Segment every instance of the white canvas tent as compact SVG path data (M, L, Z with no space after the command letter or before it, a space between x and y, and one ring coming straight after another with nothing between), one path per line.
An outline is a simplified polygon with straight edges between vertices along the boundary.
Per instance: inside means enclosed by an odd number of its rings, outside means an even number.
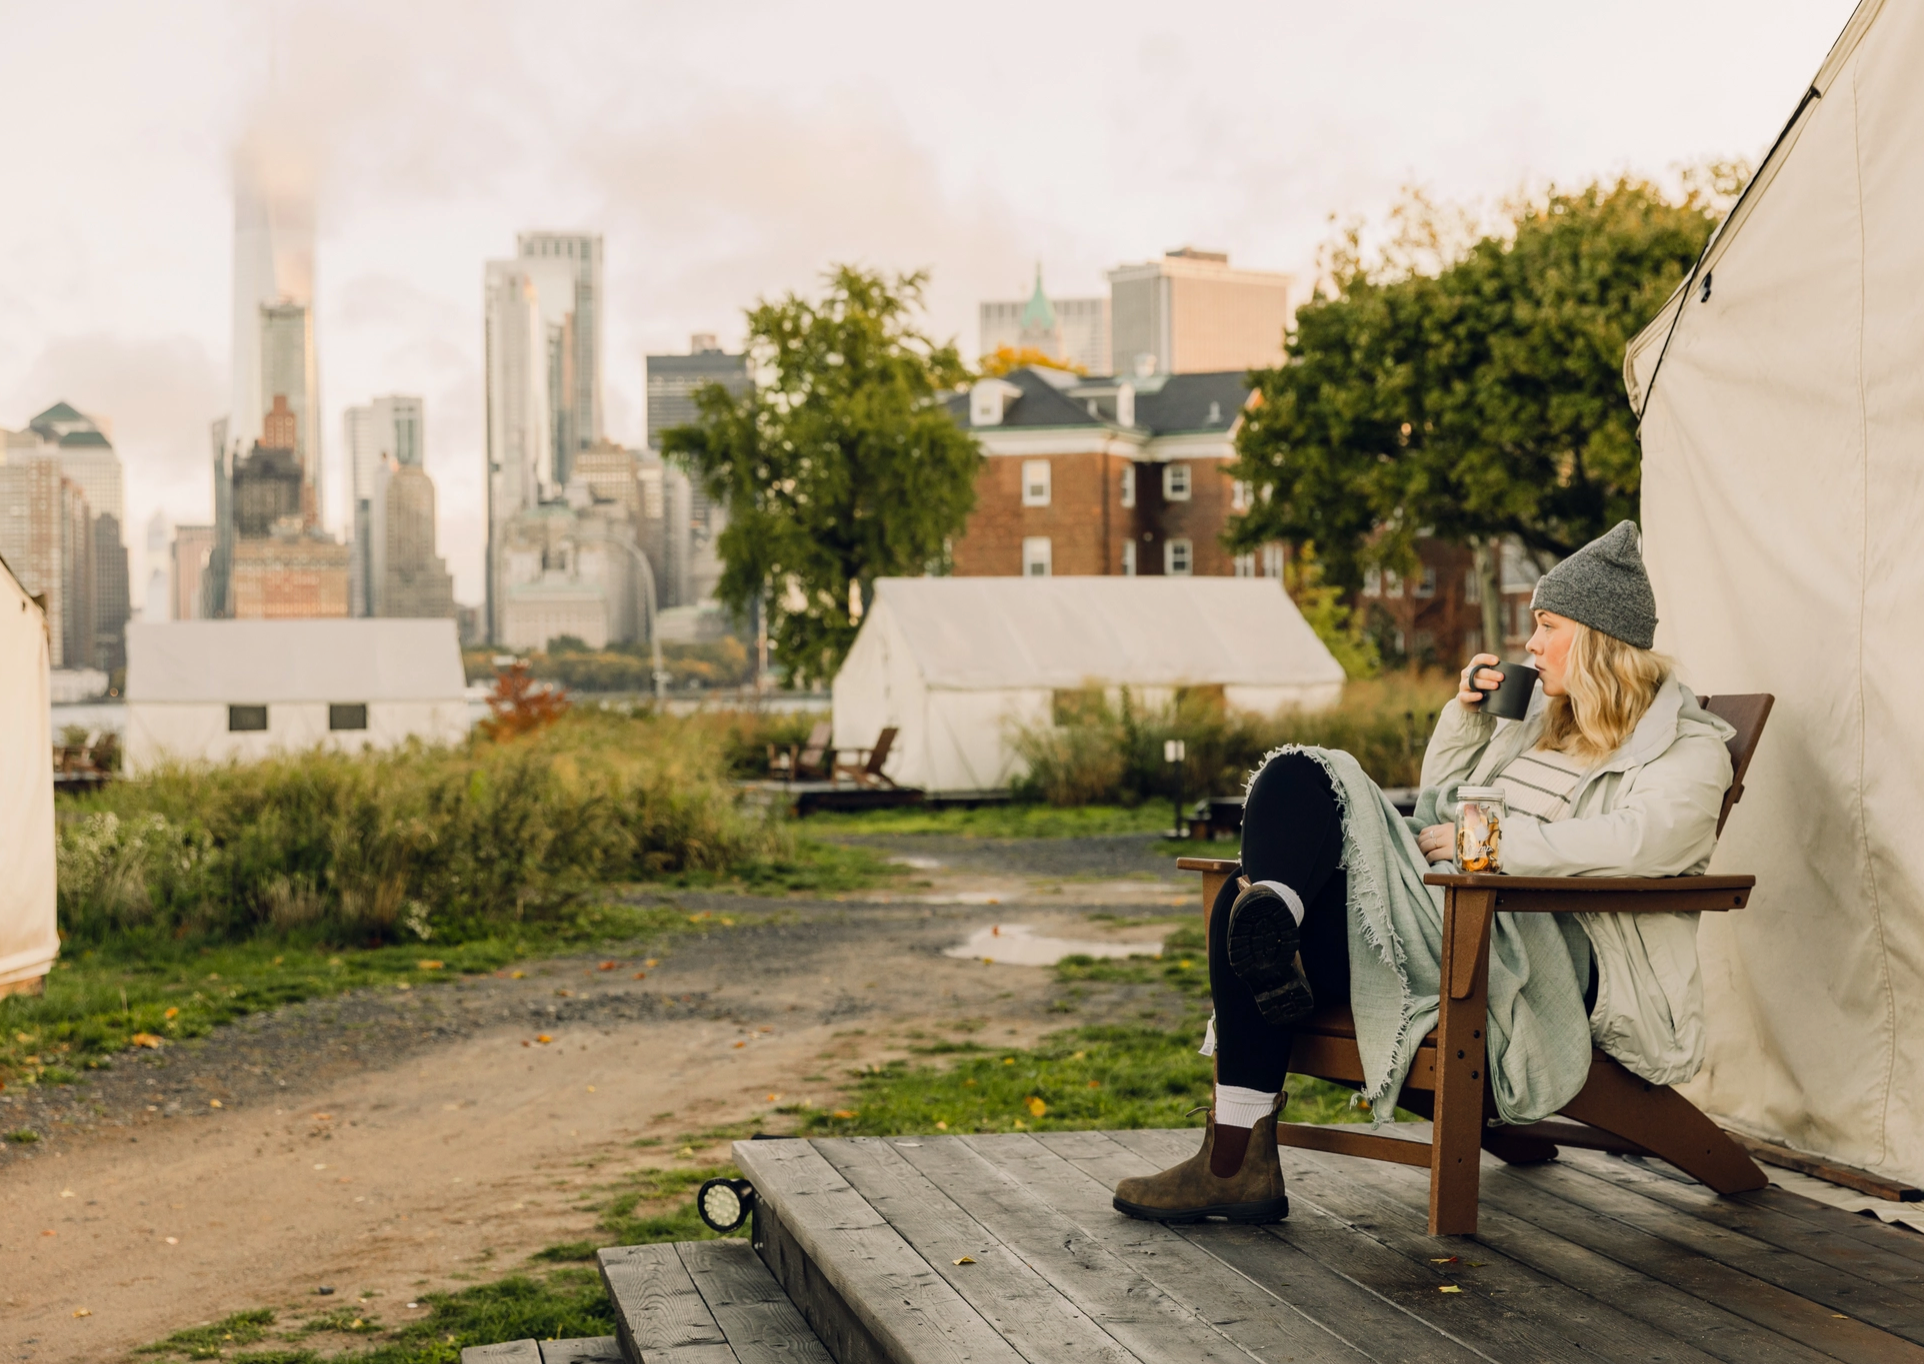
M457 742L469 729L464 674L454 622L446 619L301 619L293 620L215 620L129 625L125 759L129 773L140 773L164 761L252 761L270 753L319 746L345 748L388 747L415 736L431 742Z
M1664 313L1629 346L1625 378L1642 419L1644 543L1662 620L1658 640L1700 692L1774 692L1778 702L1711 870L1755 872L1760 884L1747 912L1704 916L1699 936L1712 1040L1692 1097L1739 1129L1924 1185L1924 265L1924 7L1868 0L1859 8L1752 185Z
M1184 686L1221 686L1229 706L1268 713L1287 706L1320 707L1339 697L1344 673L1275 580L1184 577L965 577L879 579L871 608L833 685L834 736L838 748L873 745L884 726L900 731L886 773L899 783L938 792L1002 789L1023 772L1010 740L1011 725L1048 723L1057 690L1125 687L1153 702Z
M57 955L55 830L49 681L50 649L44 610L32 600L4 562L0 560L0 867L6 870L0 881L0 995L30 988L47 974Z

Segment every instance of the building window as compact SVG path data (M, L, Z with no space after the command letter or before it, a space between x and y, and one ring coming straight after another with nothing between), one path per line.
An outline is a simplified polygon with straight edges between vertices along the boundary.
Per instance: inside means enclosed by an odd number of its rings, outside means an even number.
M1248 509L1250 502L1250 484L1242 480L1232 480L1231 510L1240 512Z
M1022 502L1024 506L1049 506L1051 501L1052 467L1048 460L1033 460L1022 463Z
M1483 589L1483 579L1477 568L1473 566L1465 572L1464 602L1469 605L1481 605Z
M1240 578L1254 578L1256 574L1256 559L1254 553L1244 553L1233 556L1233 576Z
M1120 505L1126 509L1134 508L1136 504L1136 469L1133 463L1124 465L1121 475Z
M1173 576L1187 576L1193 572L1192 542L1186 538L1173 538L1165 541L1165 574Z
M1401 576L1392 570L1384 569L1382 577L1383 595L1388 598L1401 598L1403 594L1403 582Z
M1425 567L1414 589L1414 595L1420 599L1432 598L1436 595L1437 577L1434 567Z
M1023 540L1023 577L1045 577L1052 575L1052 551L1051 540L1047 537L1028 537Z
M1132 539L1123 543L1122 550L1122 576L1133 577L1137 575L1137 545Z
M1263 548L1263 577L1271 579L1282 579L1284 575L1284 546L1280 544L1271 544Z
M228 710L228 731L233 732L259 732L268 730L268 709L266 705L229 705Z
M368 727L368 708L365 703L329 704L329 730L334 731L365 731Z
M1373 598L1382 596L1383 580L1383 574L1381 568L1371 568L1366 570L1364 577L1363 596Z
M1185 463L1171 463L1165 465L1163 471L1164 496L1167 501L1188 501L1191 497L1191 467Z

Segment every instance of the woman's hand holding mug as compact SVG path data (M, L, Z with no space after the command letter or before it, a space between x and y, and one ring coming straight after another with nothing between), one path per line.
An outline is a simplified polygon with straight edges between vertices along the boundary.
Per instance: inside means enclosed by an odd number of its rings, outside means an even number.
M1485 653L1476 655L1461 676L1457 700L1466 707L1480 706L1486 694L1497 689L1503 683L1504 675L1493 667L1501 662L1497 656Z

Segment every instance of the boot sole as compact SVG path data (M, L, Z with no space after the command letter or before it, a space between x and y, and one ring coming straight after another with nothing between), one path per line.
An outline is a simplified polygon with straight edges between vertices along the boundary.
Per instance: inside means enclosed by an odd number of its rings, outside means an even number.
M1159 1209L1132 1203L1117 1197L1112 1200L1116 1210L1131 1218L1174 1224L1188 1224L1214 1217L1223 1218L1232 1223L1259 1224L1279 1222L1288 1218L1289 1201L1285 1196L1276 1199L1245 1203L1214 1205L1181 1210Z
M1280 898L1267 892L1239 899L1232 908L1226 948L1232 971L1250 988L1264 1020L1275 1026L1291 1026L1304 1020L1315 1010L1313 992L1296 963L1301 931L1289 909Z

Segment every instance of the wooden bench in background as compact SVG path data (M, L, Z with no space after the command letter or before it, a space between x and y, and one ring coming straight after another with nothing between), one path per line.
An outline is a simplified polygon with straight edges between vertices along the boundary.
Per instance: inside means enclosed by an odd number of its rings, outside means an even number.
M1494 913L1659 913L1728 911L1745 907L1756 878L1744 875L1643 878L1591 877L1546 878L1432 874L1425 881L1444 889L1442 983L1439 1023L1420 1046L1398 1105L1432 1120L1432 1141L1418 1142L1346 1127L1278 1122L1279 1144L1422 1166L1430 1169L1429 1231L1433 1236L1476 1232L1480 1149L1517 1165L1553 1159L1562 1145L1661 1157L1723 1195L1762 1187L1768 1180L1742 1147L1673 1089L1643 1081L1598 1049L1586 1085L1552 1120L1521 1126L1497 1125L1486 1081L1485 1040L1490 929ZM1364 1077L1350 1010L1343 1007L1319 1010L1297 1031L1290 1070L1360 1089ZM1743 780L1775 698L1762 694L1705 698L1701 704L1737 729L1730 743L1734 774L1719 817L1719 833L1743 790ZM1202 872L1205 923L1224 880L1241 873L1236 860L1180 858L1178 868Z

